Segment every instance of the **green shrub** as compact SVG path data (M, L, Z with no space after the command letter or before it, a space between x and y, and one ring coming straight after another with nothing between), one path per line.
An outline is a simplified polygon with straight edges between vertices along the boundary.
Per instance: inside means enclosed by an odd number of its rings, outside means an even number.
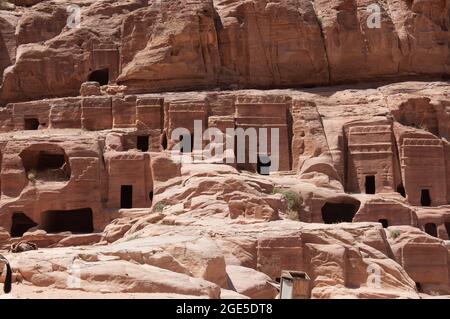
M400 232L399 230L389 230L389 236L390 238L395 240L395 239L399 237L401 233Z
M288 213L288 218L291 220L296 221L300 221L299 213L296 211L289 210Z
M318 16L316 16L317 18L318 23L321 29L323 30L323 21L322 17Z
M159 202L154 206L153 211L154 212L162 212L167 205L163 202Z
M276 188L275 187L272 193L275 194L282 194L285 198L288 204L288 215L289 219L294 220L299 220L299 211L301 207L302 201L298 193L297 193L293 191Z

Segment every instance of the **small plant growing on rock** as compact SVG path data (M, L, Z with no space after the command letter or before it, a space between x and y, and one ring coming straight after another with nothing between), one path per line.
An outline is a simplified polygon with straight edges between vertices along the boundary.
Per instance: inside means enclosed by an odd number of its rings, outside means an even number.
M296 221L300 221L299 213L296 211L289 210L288 213L288 218L291 220Z
M401 235L399 234L401 234L399 230L389 230L389 234L390 238L395 240L396 239Z
M318 16L315 17L317 17L317 21L319 25L320 28L323 29L323 21L322 17Z
M154 205L153 212L158 212L158 213L163 211L166 206L167 206L166 203L162 202L158 202L155 206Z
M276 188L275 187L272 193L275 194L282 194L285 198L287 200L288 206L288 217L289 219L299 221L299 214L298 212L301 207L302 202L301 199L297 193L293 191Z
M30 170L27 177L28 177L29 180L34 184L36 183L37 177L37 172L34 170Z

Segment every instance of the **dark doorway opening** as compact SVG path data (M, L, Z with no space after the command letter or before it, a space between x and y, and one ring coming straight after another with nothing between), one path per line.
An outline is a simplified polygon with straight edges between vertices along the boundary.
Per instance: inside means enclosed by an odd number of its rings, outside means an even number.
M432 223L426 223L424 227L426 233L434 237L438 237L437 231L437 227L436 224Z
M149 200L152 201L153 201L154 194L153 191L150 191L149 194Z
M162 134L161 141L161 145L163 149L163 150L167 150L168 146L168 142L166 133L165 132Z
M143 152L147 152L149 149L149 136L138 136L137 139L137 149Z
M42 228L49 233L58 233L68 231L79 234L86 233L92 233L94 229L93 226L93 214L92 209L88 208L82 208L84 209L68 210L63 210L47 211L42 214Z
M322 208L322 216L324 223L329 224L341 223L346 222L352 222L358 208L354 204L344 203L339 204L331 203L326 203Z
M40 123L38 119L36 118L27 118L29 119L24 119L24 126L25 130L38 130Z
M421 192L421 205L424 206L431 206L432 201L431 200L430 191L427 189L422 189Z
M445 225L444 223L448 237L449 241L450 239L450 222L446 222Z
M402 197L406 198L406 191L403 185L404 184L401 184L397 186L397 193L399 193Z
M180 145L181 143L180 152L183 153L190 153L193 151L194 145L194 135L192 134L187 134L183 135L180 135L179 139Z
M375 177L374 175L370 175L365 177L365 193L368 194L375 194L376 192L376 188Z
M133 186L131 185L122 185L121 188L121 208L129 209L132 208L133 198Z
M26 215L24 213L20 212L14 212L12 216L12 218L11 237L21 237L30 229L37 226L37 224Z
M88 80L92 82L98 82L101 86L106 85L109 83L109 69L106 68L106 69L97 70L91 73L89 76Z
M382 224L383 228L387 228L389 227L389 223L387 219L380 219L379 222L380 223Z
M269 156L265 155L259 155L257 160L257 173L261 175L270 175L271 159Z

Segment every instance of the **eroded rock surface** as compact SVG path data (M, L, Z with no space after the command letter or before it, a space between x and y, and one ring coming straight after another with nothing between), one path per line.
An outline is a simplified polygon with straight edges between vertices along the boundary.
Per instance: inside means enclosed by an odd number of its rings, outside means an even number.
M78 1L82 20L78 28L66 23L71 19L68 1L17 1L0 14L0 250L12 263L15 284L12 292L18 297L66 297L193 298L276 298L279 293L275 288L283 270L307 272L311 280L308 294L313 298L427 298L450 295L450 88L449 19L450 1L284 0L224 0L192 1L96 0ZM240 138L232 134L251 128L270 133L266 141L259 135L242 144L243 154L239 154ZM368 6L378 4L381 14L380 28L370 28ZM21 241L33 242L39 249L20 253L7 252L11 246Z
M269 1L265 0L149 1L139 0L100 0L80 1L81 23L78 28L65 24L73 11L65 9L73 2L65 1L14 1L19 9L1 14L3 42L9 53L0 59L0 71L3 75L0 99L6 101L52 96L76 95L82 82L98 77L103 81L125 85L130 93L224 87L252 87L267 88L333 84L342 82L419 75L443 75L449 73L449 1L432 1L304 0ZM376 5L380 13L380 26L372 27L370 5Z

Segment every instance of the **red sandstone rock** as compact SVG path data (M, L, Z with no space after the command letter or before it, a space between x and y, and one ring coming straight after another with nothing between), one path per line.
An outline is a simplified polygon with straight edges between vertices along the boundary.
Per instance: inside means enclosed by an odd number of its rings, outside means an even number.
M448 30L449 20L447 13L450 6L448 0L439 2L421 1L409 4L405 1L389 0L381 7L381 28L370 28L367 22L370 17L367 7L373 3L367 0L299 1L290 0L281 2L235 0L231 1L213 0L194 2L155 2L102 0L83 4L81 28L70 29L66 26L67 14L64 2L54 3L43 2L15 13L6 13L4 23L16 25L19 14L17 40L11 35L3 36L6 46L10 48L10 57L0 64L3 75L1 100L12 100L77 93L81 84L96 75L95 71L109 70L105 84L116 82L127 86L129 92L138 92L223 87L279 87L336 83L340 82L405 76L411 74L449 74ZM30 5L41 1L34 1L18 5ZM16 51L17 45L29 43ZM33 61L50 61L44 65ZM52 26L43 30L43 24Z
M400 263L415 282L419 291L431 294L449 294L450 290L448 284L450 276L448 262L448 246L441 240L432 237L421 232L417 229L406 226L397 226L388 229L387 235L396 259Z
M274 299L277 294L277 290L267 282L271 280L267 275L258 272L250 268L239 266L235 266L231 265L227 267L227 273L230 279L232 287L229 288L234 289L239 293L245 295L253 299Z
M0 228L0 241L2 244L8 240L10 239L10 235L8 231L2 228Z
M202 219L195 225L180 227L151 225L134 234L129 234L122 242L106 246L86 248L56 248L22 253L20 257L11 254L10 259L18 276L38 286L52 286L62 288L79 283L81 290L91 292L102 291L106 293L123 292L166 292L217 297L216 285L193 277L201 276L215 281L216 274L225 274L223 266L218 267L212 255L235 254L235 259L244 261L236 248L223 250L213 243L218 240L239 243L239 237L235 235L237 229L255 242L264 237L266 247L270 248L271 254L267 254L260 248L247 257L253 260L253 266L244 267L227 265L227 272L236 290L251 297L274 297L276 290L266 282L270 277L261 273L267 271L268 261L272 262L271 272L278 266L278 274L285 268L307 270L313 279L312 292L314 298L334 297L391 298L417 298L414 283L399 265L378 249L389 250L388 245L382 234L380 225L367 224L319 225L285 221L244 225L237 225L220 220ZM378 268L381 273L381 287L374 286L370 278L369 266ZM212 236L206 243L198 234L206 231ZM283 256L291 260L291 265L278 263ZM69 277L78 271L81 275L81 282ZM62 265L56 270L49 265L48 260ZM124 278L119 282L112 278ZM165 280L159 280L158 276L163 276ZM373 230L379 230L375 236ZM220 223L220 233L217 227ZM227 262L232 260L227 256Z
M449 252L450 224L450 85L446 82L408 82L302 89L298 87L415 76L449 76L449 1L419 1L387 0L381 4L381 28L373 29L367 24L369 0L296 1L238 0L177 1L106 0L81 2L81 28L68 27L68 1L15 1L15 11L0 11L0 251L22 240L35 241L40 250L10 255L20 295L35 294L27 285L46 287L46 296L79 288L80 295L193 297L208 298L274 298L277 292L267 281L279 278L283 270L305 271L311 278L311 298L414 298L450 294ZM234 138L227 129L267 129L280 139L257 153L258 162L249 162L251 143L261 146L263 140L245 142L243 164L231 156L236 148L218 137ZM188 136L172 134L181 127L193 134L197 123L202 130L219 129L221 133L193 137L194 151L184 149L181 157L189 162L177 162L175 146ZM209 159L207 144L225 152ZM278 164L265 175L263 158Z
M80 90L80 95L83 96L101 95L100 86L98 82L86 82L82 84Z

